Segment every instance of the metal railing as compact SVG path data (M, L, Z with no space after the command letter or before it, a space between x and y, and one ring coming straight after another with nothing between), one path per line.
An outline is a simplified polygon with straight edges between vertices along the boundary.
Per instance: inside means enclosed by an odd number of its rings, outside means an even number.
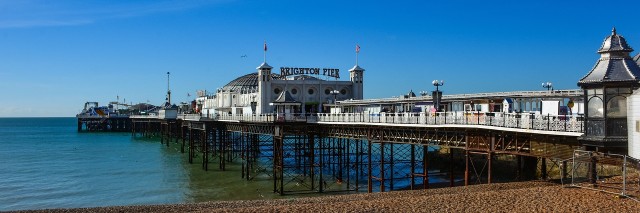
M202 119L251 122L306 122L310 123L323 122L362 123L403 124L430 125L478 125L511 128L536 130L568 132L576 132L581 133L585 131L583 116L553 115L546 115L526 113L499 113L468 112L408 113L386 113L319 113L315 114L287 113L259 114L219 114L212 116L202 116L198 114L180 114L177 119L190 120L198 120ZM131 118L153 118L150 116L142 117L138 116Z
M178 114L177 119L186 120L195 121L199 121L201 119L201 115L199 114Z
M222 114L212 117L212 119L217 120L230 120L234 121L257 122L308 122L310 123L317 122L317 117L315 114L289 113L273 113L271 114L238 114L234 115L230 114Z
M158 119L159 117L160 116L153 114L155 115L130 115L129 118L136 119Z
M317 122L370 123L403 124L442 125L452 124L465 125L480 125L511 128L551 131L574 132L584 132L584 120L582 116L546 115L523 113L493 113L471 112L449 112L427 113L422 112L420 113L321 113L317 114Z
M626 197L631 196L636 202L639 195L640 197L640 160L629 156L616 154L608 154L579 150L574 150L573 157L569 160L571 172L564 175L570 181L568 186L584 188L611 193Z

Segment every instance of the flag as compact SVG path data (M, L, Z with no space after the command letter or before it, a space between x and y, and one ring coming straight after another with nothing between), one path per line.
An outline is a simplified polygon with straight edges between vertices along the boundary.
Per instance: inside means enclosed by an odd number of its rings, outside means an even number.
M360 47L357 43L356 45L356 53L359 53L360 49Z
M267 49L267 45L265 40L264 45L264 50L266 53Z

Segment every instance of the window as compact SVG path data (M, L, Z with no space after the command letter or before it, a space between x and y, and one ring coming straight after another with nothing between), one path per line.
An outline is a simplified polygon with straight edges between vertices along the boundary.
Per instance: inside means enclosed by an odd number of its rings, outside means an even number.
M297 89L293 88L295 89L291 89L291 93L295 95L296 93L297 95Z
M324 92L327 96L328 95L331 93L331 89L327 88L327 90L326 88Z
M347 94L347 90L346 89L342 89L341 91L340 89L340 94L342 95L346 95Z
M274 91L274 93L278 94L282 93L281 92L280 88L275 88Z
M607 117L618 118L626 117L627 113L626 98L622 96L616 96L608 101L607 106Z
M474 104L475 110L476 111L482 111L482 105L478 104L476 104L475 106Z
M309 89L308 92L309 95L313 95L314 94L314 90L313 89Z
M603 117L603 104L602 99L601 99L598 97L593 97L589 99L588 106L588 116L591 117L599 118Z

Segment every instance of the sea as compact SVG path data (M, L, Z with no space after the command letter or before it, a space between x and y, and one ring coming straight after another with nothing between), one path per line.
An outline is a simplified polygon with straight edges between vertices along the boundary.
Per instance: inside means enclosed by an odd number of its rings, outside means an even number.
M242 181L240 172L232 172L241 169L229 164L228 171L219 171L215 169L204 171L198 162L188 163L187 155L180 152L179 146L172 144L168 147L159 143L159 139L149 139L133 138L130 133L90 133L77 131L76 118L0 118L0 211L35 209L70 208L110 206L185 203L218 200L270 199L280 197L272 192L272 181Z

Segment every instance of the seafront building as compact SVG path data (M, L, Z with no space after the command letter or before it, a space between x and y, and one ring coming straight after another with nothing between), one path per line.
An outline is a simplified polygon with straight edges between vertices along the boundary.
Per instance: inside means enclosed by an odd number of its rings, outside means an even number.
M274 73L272 66L264 62L257 68L257 72L250 73L239 77L231 81L211 95L207 95L205 91L199 91L196 101L198 109L203 115L211 117L217 114L230 114L234 115L251 114L282 113L294 113L301 114L325 112L330 110L329 105L341 100L358 100L363 98L363 74L365 70L357 65L349 70L350 79L346 81L340 81L341 69L331 68L314 68L280 67L278 73Z

